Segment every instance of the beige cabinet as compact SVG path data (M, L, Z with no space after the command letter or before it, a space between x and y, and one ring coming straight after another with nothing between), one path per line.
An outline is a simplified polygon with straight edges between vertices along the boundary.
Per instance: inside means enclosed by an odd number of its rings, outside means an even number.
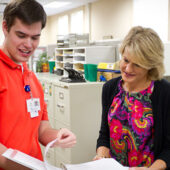
M44 76L45 77L40 77L39 79L42 85L44 93L44 99L47 105L48 116L49 118L50 123L52 126L53 128L53 117L54 117L53 115L54 111L53 107L53 103L54 99L53 101L54 92L52 80L49 79L48 77ZM52 79L52 77L50 78Z
M48 158L49 162L59 167L61 163L81 163L91 161L95 155L96 147L96 143L98 136L100 126L101 118L101 95L103 83L97 82L75 83L66 83L58 81L53 81L52 84L53 93L52 94L52 99L48 101L52 102L53 107L53 114L49 113L50 121L53 127L57 129L62 128L67 128L74 132L77 138L77 143L74 148L68 149L59 148L51 149L48 154ZM50 85L46 79L46 83L45 87L49 87ZM48 105L48 111L50 111L50 105ZM49 97L46 93L45 99L47 95L49 100ZM49 82L51 77L48 77ZM42 80L42 77L39 79Z
M101 99L102 83L76 83L72 84L64 83L54 83L54 89L55 93L54 100L54 124L56 129L60 128L65 127L69 129L76 134L77 140L77 144L72 149L68 149L56 148L55 151L55 158L57 167L61 162L68 163L80 163L88 161L91 161L95 154L96 146L96 142L98 135L100 125L101 117Z
M44 99L47 105L47 108L49 121L52 127L55 128L54 125L53 121L54 119L54 110L53 106L55 105L53 105L54 99L54 90L53 81L58 81L58 80L54 75L45 73L39 74L41 73L37 74L36 73L37 77L42 85L44 93ZM54 149L50 149L48 153L47 154L47 159L51 164L55 165L55 153ZM45 151L45 148L42 144L41 147L41 148L43 155Z

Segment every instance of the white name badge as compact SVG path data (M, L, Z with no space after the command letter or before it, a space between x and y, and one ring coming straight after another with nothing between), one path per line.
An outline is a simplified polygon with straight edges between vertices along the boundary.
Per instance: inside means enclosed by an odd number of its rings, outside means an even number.
M38 110L39 112L40 110L40 102L39 98L30 98L32 99L28 99L26 100L27 106L27 111L30 112L30 117L33 118L39 116Z

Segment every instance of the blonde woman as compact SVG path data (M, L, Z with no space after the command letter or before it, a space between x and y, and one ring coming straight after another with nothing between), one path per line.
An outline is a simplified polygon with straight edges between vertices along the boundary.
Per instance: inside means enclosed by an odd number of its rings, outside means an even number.
M130 170L141 170L150 169L159 170L170 169L170 109L169 105L170 99L170 83L163 79L164 69L163 61L164 57L164 50L162 42L156 32L149 28L145 28L138 26L132 28L124 39L120 48L120 52L122 56L120 63L121 77L113 79L105 83L103 87L102 98L102 117L101 128L99 133L99 137L97 141L97 154L94 159L95 160L105 157L111 157L115 159L123 165L130 167Z

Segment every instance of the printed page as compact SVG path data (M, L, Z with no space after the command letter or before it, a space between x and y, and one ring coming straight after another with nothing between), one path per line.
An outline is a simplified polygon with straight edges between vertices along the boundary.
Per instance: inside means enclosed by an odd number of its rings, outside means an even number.
M98 160L85 163L79 164L69 164L63 165L63 169L70 170L114 170L112 169L121 170L127 170L130 168L122 166L121 164L112 158L106 158ZM52 145L58 140L56 139L54 140L47 145L45 149L45 159L44 157L45 165L47 170L61 170L60 168L52 167L51 166L48 162L46 158L47 153L50 147L52 147Z
M61 169L70 170L114 170L112 169L121 170L128 170L129 168L123 166L115 160L111 158L105 158L98 160L84 163L78 164L69 164L63 165L63 168L59 168L52 165L48 163L47 158L47 154L49 149L57 140L56 138L55 140L51 142L47 145L45 149L44 162L39 160L24 153L17 150L11 149L9 149L5 152L2 155L9 159L25 166L34 170L63 170Z
M44 162L41 161L35 158L28 155L17 150L11 149L9 148L7 151L2 154L5 157L11 160L27 167L35 170L46 170L44 163Z
M9 148L7 151L2 154L5 157L26 167L30 168L34 170L61 170L61 168L58 168L47 163L49 162L45 161L45 162L39 160L24 153L17 150L16 150Z
M47 155L48 151L57 140L57 137L56 139L47 144L47 146L45 148L44 161L44 165L45 163L46 170L61 170L61 168L56 168L58 167L52 166L52 165L48 163L47 159Z
M79 164L67 164L64 166L68 169L66 170L115 170L113 169L118 170L127 170L130 168L126 167L123 166L115 160L111 158L104 158L99 160L98 160L85 163Z

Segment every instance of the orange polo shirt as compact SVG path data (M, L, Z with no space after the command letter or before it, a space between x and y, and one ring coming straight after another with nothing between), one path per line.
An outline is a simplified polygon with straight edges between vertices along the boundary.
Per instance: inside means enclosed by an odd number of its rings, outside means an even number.
M38 130L41 120L48 120L47 109L46 103L44 101L44 96L42 87L38 80L33 72L29 71L25 63L23 63L23 73L21 66L14 62L0 50L0 142L8 148L11 148L19 150L38 159L42 160L42 155L38 139ZM24 90L25 85L30 85L33 98L40 98L40 107L39 116L31 119L30 114L27 110L26 100L31 98L29 93Z

